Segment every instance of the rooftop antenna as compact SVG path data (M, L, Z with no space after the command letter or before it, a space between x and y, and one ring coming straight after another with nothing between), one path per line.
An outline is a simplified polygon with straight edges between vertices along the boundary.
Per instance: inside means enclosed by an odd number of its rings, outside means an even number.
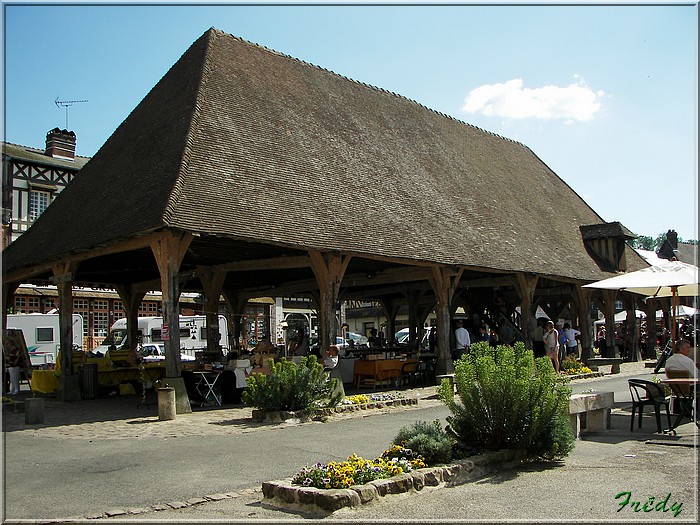
M58 96L55 101L56 106L60 108L61 107L65 107L66 120L66 124L65 129L67 130L69 129L68 124L68 108L74 104L79 103L85 103L89 100L82 100L64 101L60 101Z

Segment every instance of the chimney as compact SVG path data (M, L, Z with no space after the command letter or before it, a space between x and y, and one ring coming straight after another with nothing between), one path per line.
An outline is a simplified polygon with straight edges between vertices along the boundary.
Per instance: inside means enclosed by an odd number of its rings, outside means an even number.
M46 155L58 158L73 160L75 159L76 137L75 133L64 129L54 128L46 134Z

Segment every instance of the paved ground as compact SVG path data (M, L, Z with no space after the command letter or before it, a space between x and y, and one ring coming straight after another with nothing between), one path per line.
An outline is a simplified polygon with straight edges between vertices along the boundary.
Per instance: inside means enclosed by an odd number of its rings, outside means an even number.
M121 397L63 404L47 398L44 424L24 425L24 414L3 410L5 488L4 519L80 519L157 521L194 520L251 521L320 519L362 521L373 520L524 520L532 521L573 519L579 521L620 520L670 520L670 511L635 512L628 506L619 510L618 493L631 491L631 500L658 502L670 493L668 508L675 500L683 504L675 522L697 518L697 429L693 423L682 424L676 437L656 434L652 417L646 415L642 430L629 431L629 393L625 391L628 376L649 377L654 372L640 363L623 364L622 374L572 382L573 392L615 390L616 403L610 432L579 440L573 453L559 465L530 464L461 486L424 490L418 493L388 497L360 509L344 509L327 516L269 508L262 504L261 482L290 476L302 466L321 460L343 459L353 452L365 457L375 457L387 446L400 427L417 420L444 419L447 413L430 388L407 391L404 395L419 396L419 405L335 416L328 422L265 424L251 422L249 408L201 409L170 421L158 421L155 407L137 407L136 397Z

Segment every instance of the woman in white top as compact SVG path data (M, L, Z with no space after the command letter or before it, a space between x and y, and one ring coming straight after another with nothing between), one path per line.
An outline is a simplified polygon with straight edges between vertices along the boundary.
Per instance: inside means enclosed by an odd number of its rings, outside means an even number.
M558 354L559 346L559 336L558 331L554 328L554 324L551 320L547 322L543 339L545 346L546 354L552 361L555 370L558 374L560 371L560 366Z

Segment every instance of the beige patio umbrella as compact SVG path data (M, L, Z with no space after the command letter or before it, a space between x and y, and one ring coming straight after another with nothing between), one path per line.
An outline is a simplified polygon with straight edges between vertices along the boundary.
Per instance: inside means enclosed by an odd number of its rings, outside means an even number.
M583 287L592 288L626 291L650 297L671 297L674 319L672 325L672 342L676 342L676 324L675 319L678 306L678 297L683 296L698 297L698 267L681 261L670 261L666 263L659 264L633 272L627 273L585 285Z

